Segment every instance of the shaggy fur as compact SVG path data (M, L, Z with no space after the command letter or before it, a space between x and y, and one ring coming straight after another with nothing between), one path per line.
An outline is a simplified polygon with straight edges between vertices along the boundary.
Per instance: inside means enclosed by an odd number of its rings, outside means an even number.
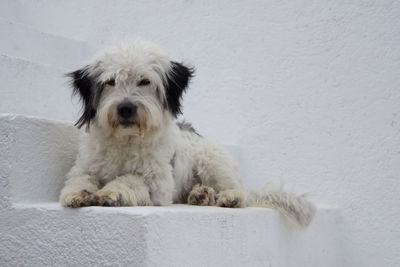
M83 127L78 155L74 166L67 175L67 180L60 196L61 204L66 207L79 207L93 205L116 206L170 205L172 203L188 203L194 205L214 205L234 208L252 205L270 207L295 220L299 225L304 226L309 224L314 213L314 207L301 197L288 193L265 190L261 192L246 192L243 187L236 164L228 153L219 145L198 135L190 124L184 123L177 124L175 119L181 111L181 98L193 74L193 69L171 60L155 45L141 41L118 45L100 54L95 61L81 69L69 74L74 93L80 96L83 106L82 113L77 123L78 127Z

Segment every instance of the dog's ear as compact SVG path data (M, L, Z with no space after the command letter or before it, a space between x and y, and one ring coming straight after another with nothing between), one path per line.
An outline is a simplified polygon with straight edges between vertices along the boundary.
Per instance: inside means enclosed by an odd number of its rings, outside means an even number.
M167 79L165 83L166 97L166 104L165 102L166 107L171 113L175 118L179 114L181 114L181 105L180 101L183 93L186 89L188 85L190 78L193 77L194 69L187 67L180 63L175 62L171 62L171 69L167 75Z
M93 106L94 94L94 83L93 79L89 76L89 65L83 68L67 74L66 76L71 78L71 85L73 89L73 95L79 95L82 102L82 115L78 120L75 125L76 125L80 128L87 123L87 127L89 127L90 122L96 114L96 111Z

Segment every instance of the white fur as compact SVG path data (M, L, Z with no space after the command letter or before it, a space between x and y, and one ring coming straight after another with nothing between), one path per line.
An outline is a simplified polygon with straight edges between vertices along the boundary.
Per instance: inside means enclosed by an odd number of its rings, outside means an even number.
M130 206L143 205L168 205L172 203L187 203L201 205L216 205L226 207L247 207L246 194L236 164L231 157L221 146L186 129L180 129L169 111L162 104L166 97L166 89L164 83L171 70L170 60L161 50L152 44L144 42L136 42L125 45L119 45L102 53L87 71L96 78L98 83L104 83L111 79L115 79L115 86L105 86L101 95L95 100L97 104L97 113L88 131L82 131L78 155L75 164L67 176L67 180L60 196L62 206L73 207L92 205ZM300 197L287 193L265 190L261 192L249 194L249 204L274 208L293 218L301 225L308 225L314 213L313 206ZM123 127L118 123L117 104L127 100L138 106L138 119L133 127ZM148 86L137 86L137 82L144 77L151 81Z

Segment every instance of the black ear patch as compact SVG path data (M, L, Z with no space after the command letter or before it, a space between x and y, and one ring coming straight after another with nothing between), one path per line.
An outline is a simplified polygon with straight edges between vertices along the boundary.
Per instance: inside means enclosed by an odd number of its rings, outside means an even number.
M165 106L171 113L176 118L178 114L182 114L180 101L183 93L186 89L188 85L190 78L193 77L194 72L194 68L189 68L179 63L175 62L171 62L171 69L167 76L167 80L165 84L166 96L166 101Z
M94 100L94 84L93 79L89 76L88 69L87 65L85 68L77 70L66 75L71 78L71 85L73 88L73 95L79 95L81 99L83 107L81 116L78 120L75 125L79 128L86 124L89 128L90 121L95 117L96 111L93 104Z

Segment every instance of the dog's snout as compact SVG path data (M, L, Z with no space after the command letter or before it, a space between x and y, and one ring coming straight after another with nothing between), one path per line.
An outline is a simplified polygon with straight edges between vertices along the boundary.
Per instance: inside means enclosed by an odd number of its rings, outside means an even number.
M130 102L122 102L124 103L120 103L117 107L118 114L121 118L125 119L129 119L136 114L137 107L133 104Z

